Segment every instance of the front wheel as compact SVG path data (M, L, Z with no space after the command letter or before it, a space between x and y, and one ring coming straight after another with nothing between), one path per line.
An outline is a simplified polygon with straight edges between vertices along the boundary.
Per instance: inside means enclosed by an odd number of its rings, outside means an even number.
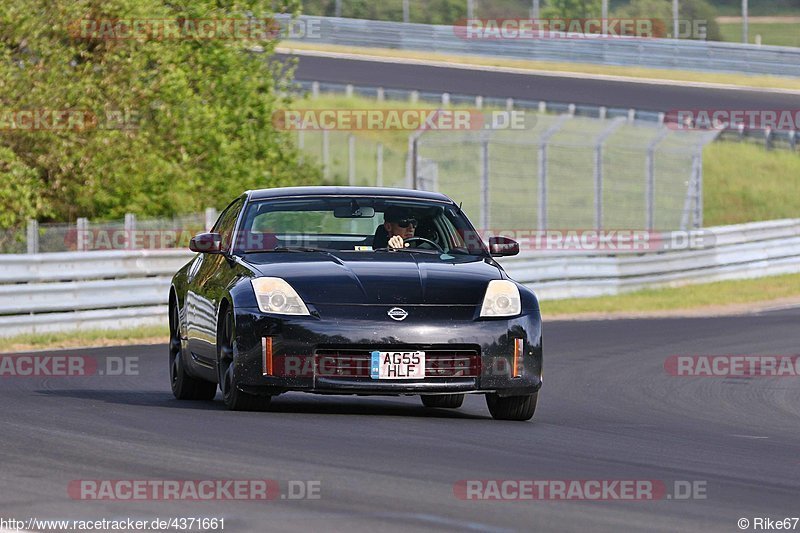
M234 330L233 314L231 310L227 310L221 322L218 338L218 371L220 388L223 396L223 401L228 409L236 411L263 411L268 409L271 400L271 396L259 396L246 393L239 389L235 373L234 352L233 348Z
M503 420L526 421L532 418L536 409L538 398L538 391L530 395L518 396L501 397L494 393L486 395L486 400L489 411L494 419Z

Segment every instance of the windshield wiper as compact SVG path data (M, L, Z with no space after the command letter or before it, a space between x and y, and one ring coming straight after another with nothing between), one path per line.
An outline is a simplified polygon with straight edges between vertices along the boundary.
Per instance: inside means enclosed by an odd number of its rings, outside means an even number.
M433 249L426 249L411 247L397 248L384 247L380 248L376 248L371 251L373 251L400 252L398 251L412 252L441 254L441 252L437 250Z
M328 249L313 247L306 246L288 247L283 246L274 248L273 251L277 251L281 252L285 251L290 252L323 252L328 253L333 250Z

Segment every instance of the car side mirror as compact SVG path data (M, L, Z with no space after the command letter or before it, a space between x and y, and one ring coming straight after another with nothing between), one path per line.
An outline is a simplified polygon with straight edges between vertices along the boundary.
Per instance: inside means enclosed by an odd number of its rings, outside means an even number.
M517 255L519 252L519 243L510 238L501 236L494 236L489 238L489 247L490 255L496 257Z
M218 254L222 253L222 238L220 234L214 233L201 233L191 238L189 246L190 250L194 252L213 254Z

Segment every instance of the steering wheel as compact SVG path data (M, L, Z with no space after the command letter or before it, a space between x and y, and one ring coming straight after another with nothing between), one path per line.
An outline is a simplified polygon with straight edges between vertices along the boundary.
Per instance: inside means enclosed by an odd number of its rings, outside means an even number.
M426 238L420 237L411 237L407 239L404 239L404 244L413 241L418 241L430 244L436 248L440 253L445 253L444 249L440 245L433 241Z

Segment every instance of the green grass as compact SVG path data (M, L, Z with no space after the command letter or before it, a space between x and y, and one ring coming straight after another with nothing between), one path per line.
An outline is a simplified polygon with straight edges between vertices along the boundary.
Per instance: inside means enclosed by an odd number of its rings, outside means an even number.
M146 326L128 329L114 330L91 330L72 332L59 332L28 334L11 337L2 338L2 346L0 352L19 352L27 350L65 348L89 346L109 346L126 344L168 342L168 326L162 326Z
M747 280L727 281L671 288L644 290L621 295L590 298L542 301L541 305L543 317L559 315L571 315L595 313L641 313L667 311L694 310L713 307L739 305L746 311L747 304L790 298L800 298L800 273Z
M767 151L761 146L748 143L717 142L705 147L704 155L704 225L709 226L731 224L763 220L800 217L800 154L784 150Z
M761 35L763 45L772 45L781 46L800 47L800 24L796 23L751 23L749 25L749 43L755 43L756 35ZM725 41L736 42L741 42L742 30L742 23L720 23L720 30Z
M355 137L356 147L355 161L356 173L355 185L374 185L377 177L377 156L378 142L383 145L383 186L404 187L404 180L409 131L352 130L354 131L331 131L329 135L329 169L326 181L330 183L347 184L349 177L349 155L348 138L351 134ZM374 99L355 96L351 98L323 94L317 99L303 99L296 101L292 107L299 110L310 109L399 109L414 108L435 110L438 106L425 102L414 104L389 100L380 103ZM322 155L323 133L318 131L303 131L303 152L322 165ZM297 132L296 139L300 140Z
M770 16L800 16L800 8L794 0L749 0L749 14L751 17ZM740 17L742 13L741 9L742 5L741 0L728 0L727 4L714 1L711 2L716 12L717 16L725 16Z

